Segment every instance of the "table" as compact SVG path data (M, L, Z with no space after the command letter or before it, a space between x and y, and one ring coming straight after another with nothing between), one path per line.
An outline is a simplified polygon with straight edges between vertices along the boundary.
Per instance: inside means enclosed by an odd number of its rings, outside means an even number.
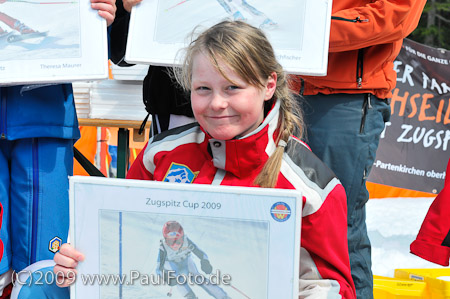
M118 133L117 154L117 178L125 178L128 169L129 159L129 129L133 129L135 138L133 139L136 141L144 141L146 136L142 135L138 135L138 131L143 121L127 120L105 119L98 119L82 118L78 120L80 126L110 127L118 127L119 129ZM147 121L145 128L150 128L151 121ZM141 140L136 140L136 136L140 136Z

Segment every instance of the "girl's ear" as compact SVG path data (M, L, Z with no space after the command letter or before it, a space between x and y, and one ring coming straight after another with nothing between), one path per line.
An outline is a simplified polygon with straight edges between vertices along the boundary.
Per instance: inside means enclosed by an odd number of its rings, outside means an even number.
M265 87L265 95L264 100L267 101L271 99L272 98L275 91L276 90L277 76L276 72L272 72L270 76L268 78Z

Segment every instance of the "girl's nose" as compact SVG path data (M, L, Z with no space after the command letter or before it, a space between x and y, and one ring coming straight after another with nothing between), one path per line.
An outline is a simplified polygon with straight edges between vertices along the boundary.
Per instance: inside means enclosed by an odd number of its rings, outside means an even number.
M227 108L228 104L228 100L224 97L221 95L217 93L214 93L211 98L210 105L211 109L214 110L219 110Z

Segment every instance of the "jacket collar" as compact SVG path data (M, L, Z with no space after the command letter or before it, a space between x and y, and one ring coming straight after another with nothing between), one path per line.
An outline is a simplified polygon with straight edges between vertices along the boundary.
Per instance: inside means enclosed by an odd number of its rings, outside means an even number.
M274 134L277 128L279 115L280 104L277 100L274 105L262 123L253 131L242 137L225 141L212 138L206 131L206 143L212 156L212 161L215 167L231 173L237 177L244 178L259 172L266 161L276 148L274 138Z

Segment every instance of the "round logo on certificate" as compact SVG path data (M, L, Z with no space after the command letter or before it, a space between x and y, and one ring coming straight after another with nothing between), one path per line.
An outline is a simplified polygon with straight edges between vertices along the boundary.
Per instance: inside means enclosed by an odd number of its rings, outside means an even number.
M286 203L282 202L278 202L274 204L273 204L270 211L273 218L275 220L279 222L283 222L289 219L291 214L291 210L289 206Z

